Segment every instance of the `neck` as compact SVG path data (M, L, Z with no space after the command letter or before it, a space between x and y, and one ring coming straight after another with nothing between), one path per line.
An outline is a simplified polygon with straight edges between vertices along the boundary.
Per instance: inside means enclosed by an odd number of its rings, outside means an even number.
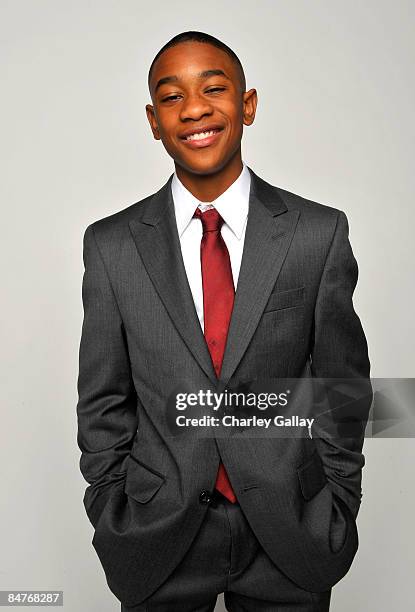
M228 189L235 181L239 176L243 168L240 149L235 156L228 163L223 169L208 175L199 175L190 172L176 164L175 165L176 174L182 183L192 194L196 199L202 202L212 202Z

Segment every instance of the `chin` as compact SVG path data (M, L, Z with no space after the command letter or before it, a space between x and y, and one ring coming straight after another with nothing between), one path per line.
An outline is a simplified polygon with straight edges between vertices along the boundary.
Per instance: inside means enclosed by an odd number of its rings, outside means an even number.
M208 175L213 174L220 171L226 164L226 159L219 159L215 156L214 158L210 156L206 156L206 159L197 159L175 160L182 168L188 172L199 175Z

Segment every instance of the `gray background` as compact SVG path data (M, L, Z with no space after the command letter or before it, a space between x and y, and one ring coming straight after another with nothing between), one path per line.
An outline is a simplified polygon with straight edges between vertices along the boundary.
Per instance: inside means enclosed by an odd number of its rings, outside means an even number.
M85 484L78 470L79 453L76 446L76 376L81 323L82 237L87 224L129 205L159 188L173 168L160 143L152 140L144 112L147 68L159 46L181 30L201 28L225 40L239 55L245 67L249 87L256 86L260 95L257 120L244 134L244 159L259 175L274 184L344 210L349 218L352 244L361 271L354 301L368 337L373 377L410 377L414 375L413 343L414 337L413 249L414 207L414 135L413 112L414 3L409 1L227 1L155 3L127 0L1 1L1 202L2 328L1 541L0 589L64 589L67 612L110 612L120 609L109 590L91 543L92 531L81 503ZM409 439L366 440L363 503L359 516L360 549L350 572L334 589L332 608L335 612L408 610L412 600L414 557L412 516L415 443Z

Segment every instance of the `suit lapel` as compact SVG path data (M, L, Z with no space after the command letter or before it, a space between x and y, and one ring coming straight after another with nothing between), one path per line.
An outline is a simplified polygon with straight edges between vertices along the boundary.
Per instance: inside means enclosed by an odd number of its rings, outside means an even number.
M248 217L243 254L233 310L221 373L221 384L225 386L237 367L257 327L265 306L279 274L297 225L299 211L295 210L289 211L276 189L258 177L251 169L251 186Z
M279 274L293 236L299 216L298 210L288 211L276 188L265 182L251 170L251 185L248 216L242 260L220 379L221 384L225 386L236 369L255 331L267 301ZM183 261L174 210L170 180L139 209L139 215L128 223L138 251L157 292L177 330L205 373L214 384L218 383L194 304Z
M214 371L209 352L194 304L183 261L174 210L174 205L170 186L172 176L165 186L156 194L152 198L144 210L141 218L130 221L129 225L137 248L147 272L153 283L156 290L177 330L205 373L214 384L218 382Z

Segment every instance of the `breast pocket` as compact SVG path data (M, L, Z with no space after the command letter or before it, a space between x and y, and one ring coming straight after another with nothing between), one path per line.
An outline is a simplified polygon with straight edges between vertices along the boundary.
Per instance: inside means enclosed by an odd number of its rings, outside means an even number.
M303 305L304 301L305 286L282 291L274 291L271 295L264 309L264 313L298 307Z

